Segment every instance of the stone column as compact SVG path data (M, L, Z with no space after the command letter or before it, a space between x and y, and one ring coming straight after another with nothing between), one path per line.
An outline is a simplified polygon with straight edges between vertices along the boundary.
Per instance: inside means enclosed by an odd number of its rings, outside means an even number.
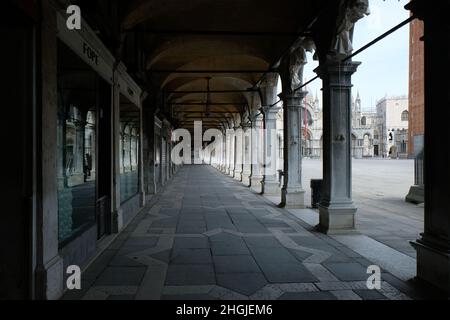
M263 192L262 186L263 178L263 173L262 168L264 152L264 140L263 136L264 122L263 115L259 115L254 118L252 122L253 126L252 131L252 144L251 149L252 157L251 155L252 163L251 161L252 170L251 168L252 173L250 179L251 188L255 191L259 193Z
M229 151L229 146L230 142L229 135L227 131L225 131L224 139L225 141L224 156L223 173L228 175L229 173L229 158L230 160Z
M227 143L227 139L225 131L223 129L222 134L222 144L220 160L220 166L219 168L221 172L225 173L226 167L226 161Z
M144 158L143 153L144 149L143 144L144 138L143 140L144 133L143 129L144 119L144 113L142 104L142 100L139 107L140 111L138 112L140 113L139 118L139 137L137 137L137 156L136 154L138 167L139 177L139 189L141 204L142 208L147 203L146 195L145 179L144 162Z
M245 186L249 187L251 186L251 182L250 178L252 174L252 155L251 151L252 147L252 128L251 124L248 124L243 126L243 140L242 138L243 144L243 165L242 182Z
M331 233L348 231L355 229L355 214L357 210L352 201L352 162L351 151L352 147L351 126L351 77L361 63L355 62L338 63L333 61L325 60L316 71L323 81L323 181L322 199L319 206L320 212L320 222L319 229L324 232Z
M230 156L229 171L229 175L232 177L234 177L235 166L236 142L236 136L233 128L229 133L230 135Z
M297 93L285 94L280 95L283 101L284 114L284 174L281 206L288 208L305 208L305 192L302 187L302 139L301 135L302 125L302 101L308 92L298 91Z
M243 128L242 126L240 127L236 127L235 130L235 157L234 176L232 177L238 181L242 181L243 175L242 177L243 171Z
M264 112L265 129L264 140L264 177L262 185L263 185L263 192L265 195L274 196L280 195L281 190L280 189L279 182L277 178L277 132L276 127L277 115L281 108L277 106L272 107L268 106L263 108Z
M50 1L41 1L42 20L40 34L41 32L40 59L37 63L41 65L40 79L42 83L41 112L37 116L41 126L42 134L37 140L40 145L40 152L35 156L40 157L39 165L36 169L36 183L41 195L37 197L38 204L34 223L36 231L33 243L33 249L35 253L32 258L35 264L34 272L35 282L35 291L34 295L36 299L50 300L59 299L63 293L64 287L64 280L63 261L59 255L58 240L58 202L57 161L57 114L58 110L57 87L57 43L56 12Z
M448 122L450 115L450 101L448 88L450 84L450 43L447 39L450 26L448 15L450 11L450 1L437 1L431 5L427 1L419 0L414 0L407 7L424 22L425 78L425 136L424 153L425 207L425 229L419 240L412 244L417 252L417 277L438 287L450 294L450 214L448 198L450 194L450 137Z
M120 133L121 129L120 116L120 88L118 82L118 76L117 72L114 72L114 76L112 104L112 174L113 178L112 193L112 232L116 233L120 232L124 225L123 214L121 207L121 201L120 178L121 170L120 159L120 155L122 151L120 147L121 134Z

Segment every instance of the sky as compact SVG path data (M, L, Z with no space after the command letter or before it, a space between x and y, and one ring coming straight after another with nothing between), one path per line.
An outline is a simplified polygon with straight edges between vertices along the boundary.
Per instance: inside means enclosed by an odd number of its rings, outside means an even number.
M409 26L408 24L353 58L353 61L363 62L352 77L354 97L359 90L362 102L362 109L367 111L375 108L377 101L387 95L408 95L409 61ZM353 42L354 51L363 46L409 17L409 12L403 8L410 1L406 0L369 0L371 13L356 24ZM304 71L305 82L316 76L313 70L318 66L318 62L312 60L312 55L308 54L308 61ZM308 91L315 95L316 91L321 97L321 80L319 79L308 86Z

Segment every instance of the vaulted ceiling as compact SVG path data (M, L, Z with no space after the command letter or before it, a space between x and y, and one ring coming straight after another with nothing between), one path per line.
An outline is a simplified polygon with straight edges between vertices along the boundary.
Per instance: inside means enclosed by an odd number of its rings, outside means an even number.
M251 111L259 97L258 86L267 74L274 72L279 61L300 36L307 34L320 13L327 10L327 0L139 0L119 0L115 2L117 23L121 26L114 25L110 27L112 35L115 29L124 38L132 36L139 40L139 45L144 55L144 64L148 89L164 92L170 115L185 127L194 120L205 120L205 127L217 127L221 124L227 123ZM112 2L97 0L97 8L103 7L103 10L111 10ZM95 7L90 0L91 9ZM208 98L208 82L210 94Z

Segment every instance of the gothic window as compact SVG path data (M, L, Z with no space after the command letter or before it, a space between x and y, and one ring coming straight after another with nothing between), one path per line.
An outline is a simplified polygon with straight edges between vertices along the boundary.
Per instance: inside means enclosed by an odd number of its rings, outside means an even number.
M362 117L361 120L361 126L366 126L367 125L367 121L366 117Z
M401 119L403 121L408 121L409 119L409 112L406 110L402 112Z

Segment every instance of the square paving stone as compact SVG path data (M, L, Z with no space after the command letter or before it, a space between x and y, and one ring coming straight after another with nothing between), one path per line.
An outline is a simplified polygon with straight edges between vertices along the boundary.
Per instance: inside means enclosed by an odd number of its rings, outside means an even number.
M170 264L167 271L166 282L166 286L185 286L208 285L215 285L216 283L215 277L214 268L212 264L208 265L204 264L196 265L182 265Z
M194 226L185 226L183 227L178 227L176 232L179 234L187 234L191 235L196 234L202 234L206 232L207 230L206 226L203 227L199 226L198 227Z
M168 218L170 219L165 219L154 221L151 226L153 228L173 228L177 226L178 220L177 218Z
M124 243L124 247L140 246L143 247L152 248L156 246L160 238L156 237L131 237Z
M179 248L192 248L199 249L210 248L208 238L204 237L177 237L179 238L175 238L173 247L174 249Z
M259 264L259 265L267 279L271 283L311 283L319 280L299 262L295 263L282 263L272 262L270 263Z
M280 300L317 300L337 300L337 299L332 293L328 292L305 292L301 293L286 293L282 295L279 299Z
M139 286L143 279L147 267L109 267L105 269L105 270L95 282L95 286Z
M210 249L174 249L172 254L171 263L176 264L211 264L213 263Z
M242 241L242 238L238 236L224 232L220 232L222 233L219 233L209 237L209 241L210 239L211 243L215 242L219 242L238 241Z
M298 260L286 249L281 247L279 248L268 248L254 247L250 247L251 252L258 264L268 264L272 262L285 263L298 263Z
M276 248L283 247L281 243L274 237L270 236L266 237L245 237L244 239L248 246L251 247L274 248Z
M248 221L244 222L235 223L237 230L243 233L254 234L263 234L267 233L267 234L271 233L267 230L268 229L258 222L246 222Z
M386 300L387 298L377 290L355 290L353 291L364 300Z
M301 262L302 262L306 259L310 257L312 254L308 252L302 251L301 250L289 249L289 253L290 251L293 256L294 256Z
M253 294L264 287L268 283L262 273L243 273L241 274L217 274L217 284L220 286L231 290L244 295L249 296Z
M352 262L351 263L347 263L323 263L323 265L339 279L343 281L363 281L367 280L369 276L367 273L367 268L364 268L361 264Z
M165 251L159 252L151 255L149 256L155 259L165 263L169 263L171 255L171 250L167 250Z
M236 256L214 256L213 258L217 274L236 273L258 273L261 271L252 256L246 255L248 256L241 255Z
M211 245L211 249L214 256L222 256L245 255L250 255L250 252L247 247L244 241L233 240L233 241L216 242L212 242Z
M110 261L109 266L120 267L140 267L145 266L131 258L129 258L125 256L116 256Z
M141 252L152 248L152 246L126 246L124 245L117 253L118 256L125 256L135 254L137 254Z

